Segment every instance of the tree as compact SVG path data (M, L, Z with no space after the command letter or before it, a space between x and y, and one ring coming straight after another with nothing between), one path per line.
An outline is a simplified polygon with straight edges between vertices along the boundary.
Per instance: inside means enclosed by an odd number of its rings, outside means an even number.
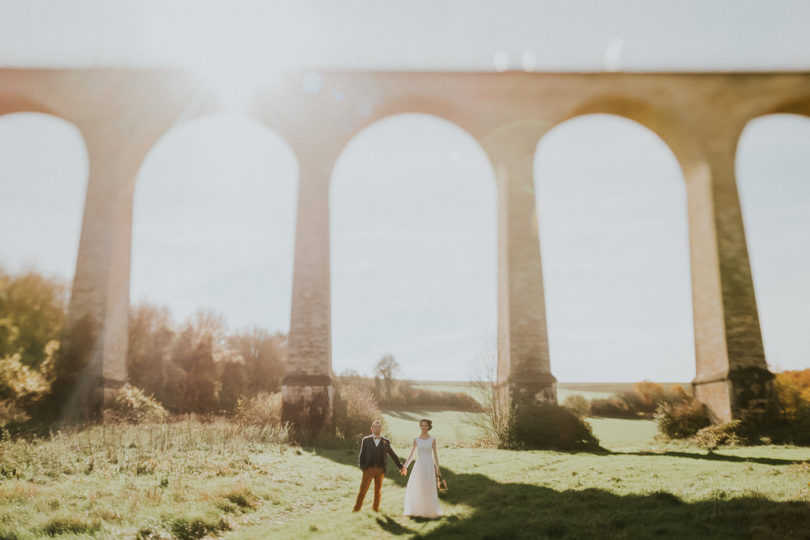
M220 380L221 390L220 388L219 403L220 409L230 414L235 412L237 408L239 399L245 394L247 383L245 368L245 364L240 357L236 357L225 362L222 370L222 374Z
M400 370L400 366L392 354L386 354L378 361L375 367L375 373L382 379L385 392L385 399L388 400L391 398L393 391L394 377Z
M171 353L172 363L183 370L182 383L184 391L183 401L178 412L212 412L218 408L219 388L218 363L226 361L235 356L226 345L226 325L223 317L214 313L200 310L187 320L174 342ZM175 372L177 376L182 375Z
M32 271L16 276L8 275L0 267L0 357L18 354L23 365L37 369L47 356L46 347L50 341L58 340L65 321L66 305L66 286L56 279L45 277Z
M127 369L129 380L132 384L157 397L162 404L167 394L166 387L167 378L171 375L170 352L175 335L172 329L172 322L167 308L146 304L142 304L132 308L130 312L129 333L129 341L127 359Z
M285 370L286 356L286 336L281 333L272 334L261 328L255 327L249 331L245 331L228 336L226 342L229 349L242 358L247 381L245 392L249 395L255 395L261 392L266 392L270 393L279 391Z

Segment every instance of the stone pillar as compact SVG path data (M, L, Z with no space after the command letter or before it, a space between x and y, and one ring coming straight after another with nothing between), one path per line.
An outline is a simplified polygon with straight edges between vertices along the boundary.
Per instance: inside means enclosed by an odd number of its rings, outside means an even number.
M724 422L764 413L772 403L773 391L771 382L773 378L766 365L734 169L736 144L740 130L729 130L706 137L705 162L686 170L696 355L696 377L692 384L696 397L708 405L716 421Z
M330 254L329 207L329 182L334 161L323 156L299 156L300 167L291 316L285 377L282 382L282 418L309 433L331 429L334 392L332 383L331 339Z
M484 146L493 165L498 185L498 385L512 397L519 394L532 399L556 402L556 380L550 370L549 352L536 205L535 200L533 165L536 146L544 130L541 126L527 123L508 126L497 131L485 139Z
M74 327L82 321L88 322L92 331L92 344L87 354L85 373L78 380L70 402L82 407L109 401L113 391L127 380L126 364L128 333L132 211L132 188L141 162L140 155L136 156L114 145L105 129L96 135L86 136L89 162L89 175L77 261L68 313L68 327Z

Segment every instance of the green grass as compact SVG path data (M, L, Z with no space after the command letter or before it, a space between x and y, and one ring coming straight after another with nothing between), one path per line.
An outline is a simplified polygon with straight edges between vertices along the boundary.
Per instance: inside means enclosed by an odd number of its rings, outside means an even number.
M655 438L658 433L655 424L652 420L634 419L587 418L587 422L591 425L595 436L599 439L602 447L613 450L623 449L644 448L656 445Z
M285 437L279 430L244 427L222 421L204 424L192 420L173 424L99 426L79 432L60 432L45 440L3 440L0 444L0 537L34 538L60 534L112 538L133 537L139 531L173 533L175 537L191 538L200 533L226 530L260 505L297 506L297 501L287 502L285 483L299 481L277 464L300 469L302 452L279 442Z
M405 481L390 469L384 484L381 514L370 512L370 498L361 513L350 512L360 480L356 447L321 449L291 447L280 442L284 434L216 422L210 424L188 421L175 424L138 426L112 425L30 441L0 440L0 537L41 538L51 533L70 538L200 537L207 534L233 538L500 538L807 538L810 534L810 448L764 447L726 449L710 454L680 445L652 441L649 421L592 420L596 432L611 450L603 453L520 452L464 446L455 442L453 425L464 412L430 412L440 442L439 458L451 491L440 501L446 516L437 520L412 519L401 516ZM421 416L420 411L385 415L399 454L406 454L416 430L411 416Z

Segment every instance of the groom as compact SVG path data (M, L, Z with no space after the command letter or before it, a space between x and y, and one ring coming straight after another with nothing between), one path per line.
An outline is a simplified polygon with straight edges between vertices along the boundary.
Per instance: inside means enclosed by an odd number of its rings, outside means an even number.
M374 491L373 510L378 512L381 496L381 488L387 464L387 454L391 456L398 467L401 475L406 474L398 456L391 448L390 441L386 438L381 436L382 424L380 420L375 420L371 426L372 434L363 438L359 456L359 465L363 472L360 488L353 511L359 511L372 479L374 480Z

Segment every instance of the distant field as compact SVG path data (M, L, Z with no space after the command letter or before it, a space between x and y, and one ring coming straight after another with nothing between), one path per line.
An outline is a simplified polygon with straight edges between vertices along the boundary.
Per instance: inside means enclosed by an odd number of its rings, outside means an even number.
M633 390L633 383L557 383L558 403L563 403L568 396L574 394L580 394L589 400L607 398L619 392L629 392ZM478 396L472 384L464 381L411 381L415 388L444 392L464 392L476 398ZM659 383L666 388L675 384L679 384L689 392L691 383Z
M480 438L475 429L463 421L470 413L455 411L430 411L410 410L408 411L384 411L385 433L392 439L392 443L397 450L403 452L411 446L413 438L420 434L418 422L423 418L428 418L434 423L431 433L441 445L452 445L457 442L468 443Z
M450 392L454 393L459 392L463 392L468 394L477 399L478 397L474 387L471 383L462 381L457 382L447 381L412 381L414 388L434 391L439 392Z
M398 452L407 453L413 438L419 435L418 421L423 418L431 419L434 427L431 431L441 446L454 446L458 443L468 444L482 437L465 420L471 413L452 411L387 411L383 413L386 435L390 437L394 446ZM657 432L654 422L650 420L611 419L605 418L588 418L587 420L603 447L613 450L620 449L641 449L653 444Z

